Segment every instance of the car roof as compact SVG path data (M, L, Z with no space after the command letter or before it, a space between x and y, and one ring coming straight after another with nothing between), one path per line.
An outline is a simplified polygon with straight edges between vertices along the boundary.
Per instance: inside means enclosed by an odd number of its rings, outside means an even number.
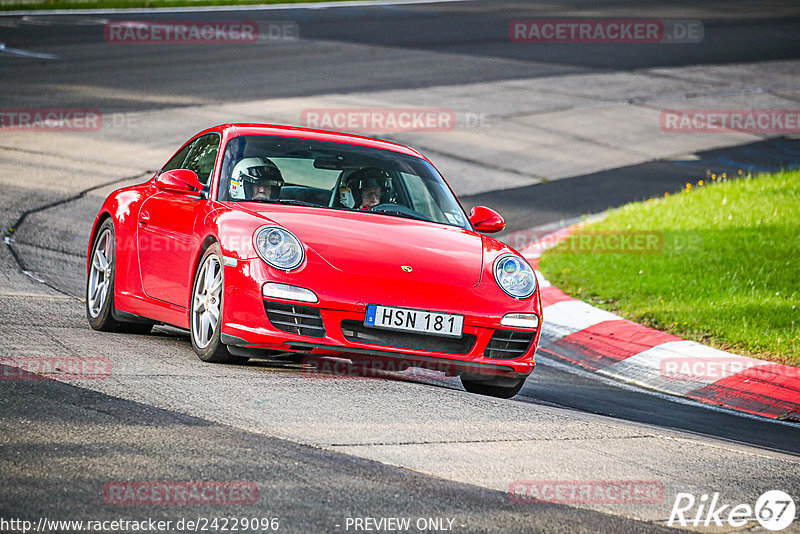
M203 131L199 135L215 132L219 133L224 137L230 138L245 135L254 135L277 136L333 142L356 145L392 151L421 158L427 160L424 156L415 150L406 146L391 142L352 134L299 127L279 125L251 123L230 123L218 125Z

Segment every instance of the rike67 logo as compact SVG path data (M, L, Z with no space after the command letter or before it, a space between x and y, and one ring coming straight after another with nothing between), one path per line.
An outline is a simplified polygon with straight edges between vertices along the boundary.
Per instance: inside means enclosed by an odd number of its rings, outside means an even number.
M719 527L723 526L742 527L751 522L757 521L763 528L772 531L780 531L791 525L795 518L796 508L794 500L785 492L778 490L770 490L761 495L753 507L749 504L733 504L727 503L720 499L720 494L716 492L711 495L704 494L697 498L692 493L678 493L673 506L668 523L669 526L693 527Z

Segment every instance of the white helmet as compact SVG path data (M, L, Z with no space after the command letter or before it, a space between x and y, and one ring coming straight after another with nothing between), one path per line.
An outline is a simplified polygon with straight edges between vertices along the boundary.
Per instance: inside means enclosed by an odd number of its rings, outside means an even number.
M269 198L277 198L284 181L278 167L270 160L257 157L248 157L238 162L234 168L229 183L229 194L231 199L238 200L250 200L254 198L254 190L256 185L265 185L271 187Z

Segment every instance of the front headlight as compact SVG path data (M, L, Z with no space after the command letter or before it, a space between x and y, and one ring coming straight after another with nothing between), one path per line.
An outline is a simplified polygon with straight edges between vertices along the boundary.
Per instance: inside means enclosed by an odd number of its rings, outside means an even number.
M537 282L534 271L526 261L514 255L505 255L500 257L495 261L494 270L494 274L496 281L502 290L511 296L517 298L521 299L529 297L535 292Z
M269 265L280 270L289 271L296 268L302 264L304 257L304 250L299 240L289 231L277 226L265 226L258 229L254 235L255 248L260 257Z

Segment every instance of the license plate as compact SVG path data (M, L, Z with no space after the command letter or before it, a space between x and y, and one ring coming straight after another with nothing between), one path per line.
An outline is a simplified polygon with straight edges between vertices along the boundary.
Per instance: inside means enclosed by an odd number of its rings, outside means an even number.
M464 316L460 315L434 312L430 311L369 304L367 308L364 325L382 329L421 333L460 338L462 335Z

